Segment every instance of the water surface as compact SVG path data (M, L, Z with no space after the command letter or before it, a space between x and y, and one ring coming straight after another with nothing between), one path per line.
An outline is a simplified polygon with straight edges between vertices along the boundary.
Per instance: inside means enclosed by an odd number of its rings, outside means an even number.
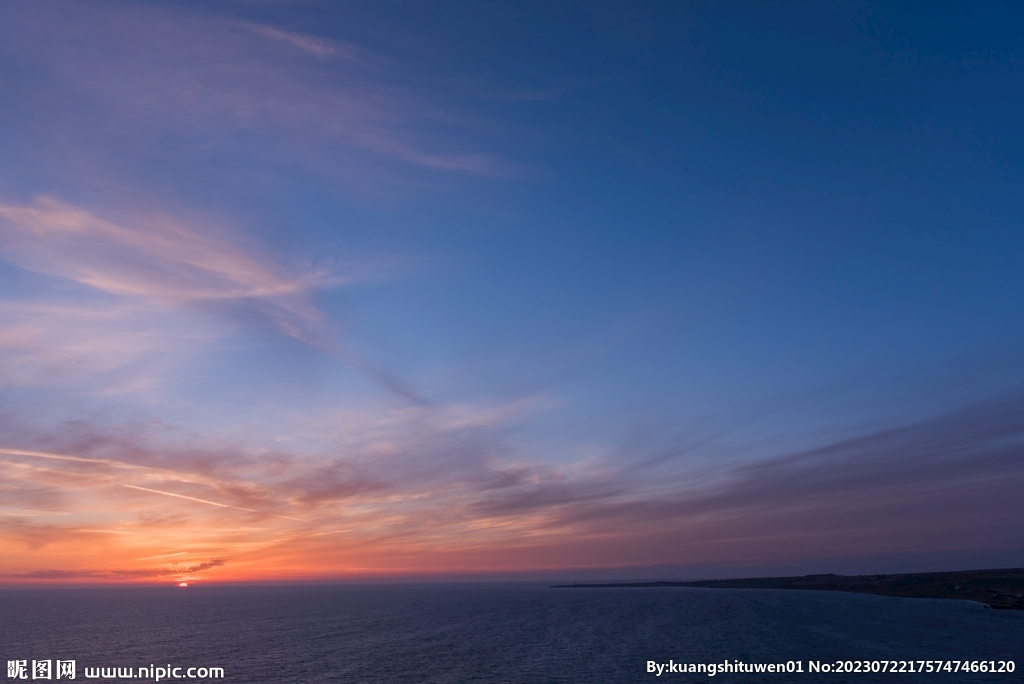
M718 674L712 681L847 682L943 681L952 683L1024 681L1024 612L995 611L967 601L912 599L810 591L661 588L558 590L539 584L228 586L8 589L0 591L0 656L4 659L75 659L79 682L86 667L158 665L224 667L226 683L388 682L496 682L505 683L706 681L706 674L648 674L646 662L783 662L853 660L1017 660L1015 674Z

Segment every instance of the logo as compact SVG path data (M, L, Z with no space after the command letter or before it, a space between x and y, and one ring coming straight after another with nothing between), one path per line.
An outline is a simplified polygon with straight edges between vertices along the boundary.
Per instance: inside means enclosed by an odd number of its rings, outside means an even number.
M75 660L31 660L31 667L28 660L7 660L7 678L12 679L31 679L36 680L69 679L75 679L76 669Z

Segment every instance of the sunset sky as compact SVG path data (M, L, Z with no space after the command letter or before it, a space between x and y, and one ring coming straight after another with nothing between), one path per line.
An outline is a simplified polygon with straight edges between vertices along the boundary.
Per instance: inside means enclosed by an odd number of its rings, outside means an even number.
M9 0L0 4L0 583L283 580L367 578L698 578L783 573L937 570L1024 565L1024 16L1020 3L694 2L356 2L245 0L173 2Z

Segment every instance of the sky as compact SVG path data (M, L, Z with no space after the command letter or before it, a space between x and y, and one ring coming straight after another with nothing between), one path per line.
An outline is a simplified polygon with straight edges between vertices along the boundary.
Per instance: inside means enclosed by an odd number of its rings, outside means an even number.
M813 2L432 2L12 0L0 4L0 583L365 580L425 578L696 578L827 572L897 572L1024 566L1024 162L1024 12L1017 3Z

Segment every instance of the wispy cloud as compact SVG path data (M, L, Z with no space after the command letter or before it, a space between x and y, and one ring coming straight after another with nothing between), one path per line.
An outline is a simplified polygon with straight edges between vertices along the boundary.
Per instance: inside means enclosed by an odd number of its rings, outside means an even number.
M1024 444L1021 400L1006 396L989 403L805 451L736 466L697 487L689 475L665 473L640 479L619 461L596 468L558 467L518 452L503 433L526 409L467 407L401 409L374 423L353 416L335 436L335 455L297 451L253 452L239 444L233 457L187 460L156 444L150 454L137 446L139 439L90 437L87 449L118 453L119 444L133 443L132 462L161 463L145 467L100 456L42 455L7 448L7 461L36 467L3 470L6 483L30 489L55 512L80 510L80 503L103 491L107 507L89 504L92 515L136 516L156 504L167 514L186 515L145 526L145 537L139 536L142 520L117 528L128 533L108 540L128 559L160 554L160 548L201 548L205 554L260 563L261 572L294 572L299 558L319 557L313 573L383 572L480 567L522 568L672 564L679 566L754 559L778 561L855 553L876 554L960 548L1012 549L1022 541L1013 523L1022 512L1017 492L1024 483L1024 466L1018 456ZM140 496L158 492L162 502L112 494L128 476ZM95 544L95 533L69 519L69 538ZM55 540L58 521L38 530L39 539ZM75 471L38 465L46 460L67 460ZM11 534L34 536L34 527L12 525ZM473 418L450 420L451 413Z
M246 508L219 503L196 497L183 495L135 485L123 484L122 486L141 491L182 499L188 501L192 501L222 508L232 508L243 511L253 513L258 513L255 509ZM275 514L269 514L282 518L299 522L308 522L308 520Z
M112 143L131 133L136 154L145 151L144 141L169 135L186 136L206 150L242 143L242 149L231 148L230 152L276 160L289 157L354 182L384 172L395 182L401 169L383 170L395 162L408 168L489 176L516 173L514 166L468 143L471 126L458 114L406 84L356 45L260 24L233 21L213 15L202 17L170 7L61 3L46 7L16 2L5 10L7 22L21 31L8 36L9 47L54 74L75 97L84 97L106 115L96 120L93 131ZM267 51L268 43L296 49Z
M197 318L149 303L77 296L0 300L0 367L5 387L49 387L101 396L144 392L158 387L172 375L180 372L215 340L231 333L232 326L209 317Z
M649 561L678 563L711 561L716 558L774 559L951 548L1019 549L1022 538L1012 522L1024 512L1016 492L1024 483L1024 462L1019 458L1024 445L1024 402L1019 395L1011 395L893 429L887 429L797 453L785 454L732 467L709 481L687 476L631 483L626 471L615 478L628 486L594 496L574 482L563 492L552 491L550 482L524 487L479 502L484 514L492 516L538 514L552 527L574 530L574 535L650 535L650 544L672 537L680 550Z
M286 43L305 51L321 57L340 56L358 61L357 54L359 49L350 43L330 40L315 37L308 34L287 31L260 24L244 23L243 25L258 34L273 40Z
M309 324L322 317L303 297L310 288L345 283L345 278L314 272L294 278L268 260L256 258L237 247L171 221L168 217L141 218L138 225L120 225L48 197L39 197L34 206L0 204L0 248L5 258L24 268L74 281L111 294L174 304L185 304L231 300L263 301L277 310L282 327L296 327L285 319Z
M176 564L167 567L143 569L136 568L130 569L82 570L38 570L13 576L20 579L69 581L82 580L134 580L173 577L175 581L200 577L205 571L225 565L225 561L220 559L215 559L190 566L180 566Z
M118 223L44 195L31 204L0 203L0 258L27 270L81 285L81 291L55 290L0 301L0 310L9 315L0 330L0 367L8 367L7 383L28 384L93 380L92 394L116 394L149 388L215 341L249 328L269 328L310 345L351 366L383 386L417 403L423 400L400 379L336 341L336 328L309 299L314 291L384 278L394 271L394 261L381 260L322 268L288 269L242 238L213 225L195 226L162 214L138 213Z
M313 290L343 285L371 274L372 267L343 273L314 270L294 274L271 259L208 227L207 231L187 226L164 215L141 215L124 222L115 222L44 196L28 206L0 202L0 259L54 279L50 286L0 297L0 367L5 387L45 387L95 396L137 394L159 390L222 340L240 334L254 323L318 347L340 349L327 333L323 314L308 300Z

